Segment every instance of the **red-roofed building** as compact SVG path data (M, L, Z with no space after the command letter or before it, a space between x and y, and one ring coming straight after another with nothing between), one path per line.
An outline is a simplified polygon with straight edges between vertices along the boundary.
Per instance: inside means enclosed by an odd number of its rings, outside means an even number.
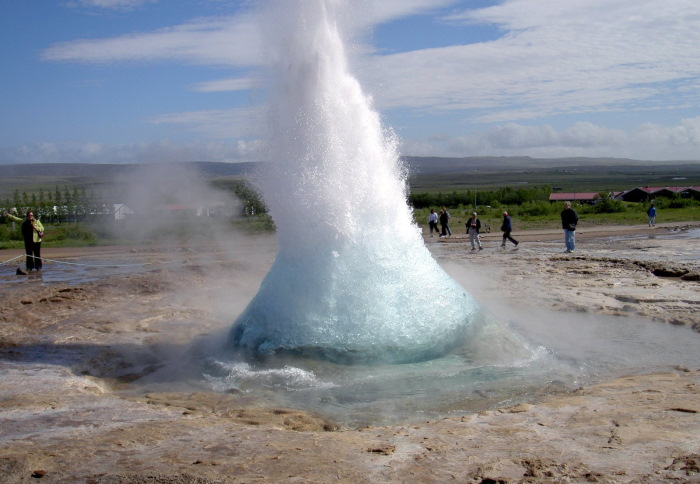
M692 187L688 187L683 191L681 192L681 196L684 197L693 198L697 200L700 200L700 186L690 186Z
M646 186L631 189L621 193L616 199L629 202L640 202L654 199L660 197L672 198L677 195L686 196L691 196L693 195L688 191L696 187L650 187Z
M549 202L562 202L567 201L592 204L600 197L600 192L578 192L568 193L558 192L556 193L551 193L549 197ZM609 196L616 197L620 192L614 192L609 194Z

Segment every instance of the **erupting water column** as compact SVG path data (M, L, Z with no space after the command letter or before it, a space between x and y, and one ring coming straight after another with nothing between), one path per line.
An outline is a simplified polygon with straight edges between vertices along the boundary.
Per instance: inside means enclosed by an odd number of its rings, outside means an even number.
M316 356L340 362L414 362L441 356L463 342L467 328L479 312L476 302L438 266L425 246L406 200L405 172L397 155L395 139L383 131L379 118L355 78L349 73L343 41L333 17L343 5L337 0L287 0L275 2L267 40L272 44L273 66L270 107L269 161L258 181L277 229L279 253L257 294L230 330L230 344L262 354L289 353Z

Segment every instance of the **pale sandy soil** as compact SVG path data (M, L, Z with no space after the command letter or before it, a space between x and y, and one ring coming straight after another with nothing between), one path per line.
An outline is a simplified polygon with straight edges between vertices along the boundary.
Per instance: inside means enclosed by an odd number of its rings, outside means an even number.
M178 359L192 343L223 330L252 296L275 256L275 241L269 238L231 240L229 251L218 247L183 247L43 249L48 261L43 275L13 276L16 262L2 268L0 295L0 482L102 483L327 482L430 482L505 483L528 482L700 482L700 368L671 367L662 373L629 376L510 407L407 424L349 429L298 409L258 407L247 396L181 388L177 380L146 394L130 391L133 382ZM446 240L425 238L436 258L451 272L468 266L479 283L476 296L496 295L524 312L532 308L652 319L660 325L686 326L688 338L700 337L700 265L698 240L685 237L698 223L648 227L581 227L575 254L565 254L560 231L513 233L522 243L517 251L499 249L499 234L484 234L484 251L471 253L463 234ZM79 265L87 262L113 265L112 272ZM20 251L1 251L0 260L12 259ZM77 264L67 270L61 261ZM95 281L79 282L94 274Z

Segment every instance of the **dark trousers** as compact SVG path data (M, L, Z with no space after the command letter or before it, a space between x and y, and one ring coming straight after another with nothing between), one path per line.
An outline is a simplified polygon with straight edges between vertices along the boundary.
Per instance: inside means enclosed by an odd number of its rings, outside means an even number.
M513 238L512 239L511 232L509 231L507 231L503 233L503 238L502 245L504 245L506 244L506 240L510 240L513 244L517 245L518 243L518 241Z
M26 267L29 272L34 269L38 270L42 270L42 262L40 253L41 243L36 243L32 241L25 241L26 263Z
M437 222L431 221L430 223L429 221L430 233L432 236L433 232L434 231L437 233L439 233Z

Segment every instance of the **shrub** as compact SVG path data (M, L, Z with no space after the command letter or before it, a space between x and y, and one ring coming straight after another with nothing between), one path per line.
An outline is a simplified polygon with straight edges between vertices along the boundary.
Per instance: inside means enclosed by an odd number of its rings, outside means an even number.
M97 237L94 231L88 227L75 223L71 223L69 224L64 224L52 226L50 230L47 227L47 235L45 239L47 241L56 241L73 240L78 241L86 245L97 245Z
M10 224L4 225L0 225L0 240L5 241L21 241L22 239L21 231L20 229L21 223L16 225L15 230L12 230L12 226Z
M556 212L557 207L549 202L537 201L532 201L530 202L526 202L521 205L518 210L518 214L521 216L532 217L542 216L550 214Z
M603 198L598 201L594 206L594 213L616 213L625 212L626 208L624 204L620 201L609 198Z
M689 198L675 198L669 200L667 208L685 208L693 206L697 204L696 200Z

